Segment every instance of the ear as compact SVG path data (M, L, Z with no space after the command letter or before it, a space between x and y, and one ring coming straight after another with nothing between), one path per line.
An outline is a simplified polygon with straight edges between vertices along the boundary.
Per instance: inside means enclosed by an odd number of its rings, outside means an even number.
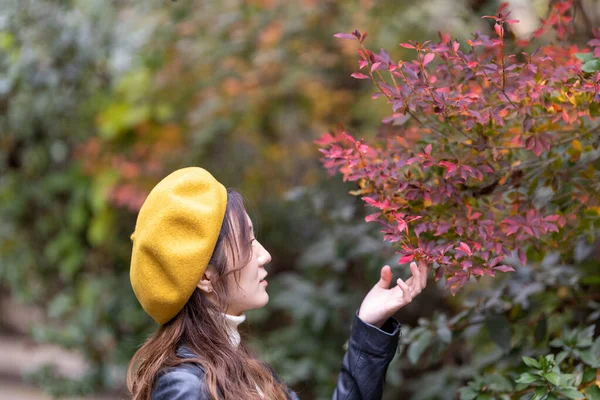
M212 285L211 278L211 273L208 271L206 271L203 276L201 280L199 282L197 286L199 289L207 294L211 293L214 290Z

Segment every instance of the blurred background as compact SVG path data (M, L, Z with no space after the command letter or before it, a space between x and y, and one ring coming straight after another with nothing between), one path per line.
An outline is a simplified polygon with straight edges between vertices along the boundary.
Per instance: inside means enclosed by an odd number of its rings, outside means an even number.
M125 367L136 349L157 327L137 303L129 283L130 239L138 209L153 186L173 169L194 165L205 167L227 186L243 191L260 240L274 256L269 268L271 302L266 308L248 313L247 335L257 351L303 399L326 399L332 394L353 315L384 263L391 262L398 277L409 276L373 224L366 224L361 200L347 194L353 187L325 174L314 139L341 124L364 138L375 134L389 111L384 100L371 100L372 84L349 77L356 69L356 43L332 38L337 32L367 31L370 49L385 48L393 58L411 59L413 53L397 45L408 40L436 40L439 30L463 41L477 30L491 32L491 25L480 16L494 14L499 4L493 0L363 0L341 1L317 0L191 0L134 2L119 0L0 0L0 399L93 398L125 398ZM600 282L597 272L598 247L590 244L579 259L558 269L527 265L517 273L472 287L455 297L433 282L417 300L397 314L403 325L403 344L389 371L385 398L451 399L469 379L505 357L502 346L517 346L535 333L541 347L562 326L598 319L599 299L587 296ZM511 39L528 37L548 10L549 1L510 0L511 15L522 22L512 28ZM447 321L486 299L483 313L511 301L506 313L454 333ZM578 39L585 43L600 20L597 1L580 1L576 20ZM505 287L518 283L523 290L517 300L501 300ZM538 309L556 317L540 328ZM517 324L523 317L536 322L506 331L504 325ZM592 303L587 309L577 299L582 295Z

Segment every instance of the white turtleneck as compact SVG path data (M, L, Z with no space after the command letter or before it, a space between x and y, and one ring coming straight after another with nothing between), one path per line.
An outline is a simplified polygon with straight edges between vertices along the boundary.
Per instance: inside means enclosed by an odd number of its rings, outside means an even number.
M231 342L235 347L239 346L241 340L238 328L240 324L244 322L246 319L245 313L239 316L230 315L228 314L224 314L227 323L228 331L228 335ZM263 392L261 390L257 385L256 388L261 397L264 398Z
M239 316L230 315L228 314L224 314L225 316L228 328L228 335L232 344L236 347L238 347L241 341L239 332L238 328L240 324L244 322L246 319L245 313Z

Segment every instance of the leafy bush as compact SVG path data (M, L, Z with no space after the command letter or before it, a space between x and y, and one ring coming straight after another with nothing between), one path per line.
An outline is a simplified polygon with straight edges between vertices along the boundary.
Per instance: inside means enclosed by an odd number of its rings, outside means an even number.
M247 196L260 237L272 254L271 306L249 314L252 341L259 352L305 399L330 398L353 314L384 263L396 262L392 247L378 239L377 224L358 224L366 217L361 199L340 194L353 188L354 183L327 180L312 141L338 121L368 137L388 111L370 99L370 88L349 77L354 43L334 40L332 35L346 26L366 27L370 42L389 48L399 37L419 40L446 26L464 43L464 29L486 28L484 19L471 18L467 1L403 4L390 0L374 2L303 1L141 2L17 0L8 2L0 20L0 150L0 274L2 285L15 299L35 303L46 315L32 330L33 337L82 352L92 367L81 382L59 377L51 366L42 370L32 379L54 395L81 394L123 386L123 369L134 350L155 327L136 302L128 282L130 239L137 209L152 186L168 171L194 163L208 168L227 185L239 187ZM547 343L562 336L563 327L587 326L598 321L598 298L589 289L598 284L596 250L583 240L560 268L554 252L543 257L531 248L526 251L528 264L491 281L488 275L451 298L433 285L414 303L402 310L403 348L390 367L386 395L390 398L450 398L469 380L514 367L510 380L527 371L520 356L538 357L561 352ZM415 50L397 46L389 57L415 57ZM568 364L568 356L559 371L573 373ZM402 265L393 271L403 275Z
M359 71L352 74L355 79L370 79L378 89L373 98L386 97L393 111L375 140L357 140L345 131L324 134L317 142L322 148L323 164L330 173L341 172L345 181L356 181L359 187L351 192L377 211L364 219L379 225L386 241L394 242L402 265L416 259L434 263L436 281L444 282L454 296L463 288L466 292L457 297L457 315L436 311L431 319L423 318L405 337L407 362L427 370L413 386L415 399L449 398L465 379L472 378L460 391L462 399L522 398L529 399L597 398L596 375L599 359L596 325L599 317L597 295L585 290L599 282L593 252L596 241L599 195L597 186L599 153L600 70L597 65L600 40L589 41L592 51L565 42L539 46L531 54L518 49L512 55L504 35L505 25L519 22L508 18L504 4L495 16L485 16L494 21L495 38L477 32L465 47L441 33L439 43L410 41L400 45L418 53L414 61L395 61L383 50L376 53L365 48L365 33L337 34L337 38L355 40L359 46ZM559 40L569 32L571 1L556 2L537 37L548 27L556 27ZM500 271L514 274L490 281ZM479 289L466 283L479 280ZM583 330L577 325L593 323Z
M326 182L312 140L341 117L350 127L373 126L381 116L368 100L368 92L349 77L345 66L353 52L330 39L335 30L375 16L381 20L400 21L406 8L385 9L393 0L371 5L331 2L170 2L158 1L136 2L17 0L6 2L0 14L0 194L0 276L2 287L16 301L30 302L44 312L44 318L31 329L34 340L56 343L82 353L91 365L79 382L58 376L54 367L45 368L31 379L55 395L74 395L123 386L123 368L139 344L155 327L136 302L128 282L130 238L137 210L152 186L170 170L192 164L208 167L227 186L238 186L246 195L260 220L257 224L274 258L270 277L282 276L282 283L269 286L276 306L248 316L256 320L256 347L272 342L285 325L289 344L313 337L329 339L312 342L309 350L266 354L290 383L306 383L320 393L327 392L335 380L350 319L368 284L362 264L375 265L379 257L367 257L368 252L378 253L379 241L365 241L366 228L347 238L343 230L362 217L362 206L339 195L348 185ZM389 25L377 35L377 23L368 21L372 34L384 42L389 34L424 29L414 25ZM277 298L307 289L297 312L284 311ZM344 301L320 302L333 286ZM318 304L324 309L313 317L305 310ZM364 100L355 102L354 93Z
M595 166L599 154L597 136L600 126L596 121L600 108L600 74L593 69L588 51L578 58L574 53L583 52L575 47L542 46L533 53L506 54L503 25L516 22L499 13L494 19L497 39L478 33L468 42L468 52L461 51L459 42L443 34L439 43L401 43L403 47L413 49L418 53L417 60L394 62L384 50L376 54L363 47L364 36L358 32L336 35L341 38L358 40L361 45L359 67L367 70L368 75L358 72L351 75L358 79L372 79L378 90L372 97L387 96L394 114L383 121L392 125L373 147L344 133L324 135L318 143L327 146L323 163L330 172L341 171L345 180L358 181L360 189L354 193L378 211L365 219L381 223L386 240L401 243L402 264L415 258L437 263L436 280L445 275L452 293L456 293L472 276L495 275L496 271L507 272L514 269L500 262L515 249L522 264L527 262L525 247L529 245L542 254L551 249L570 250L575 236L594 231L593 222L584 216L587 211L595 220L598 197L593 183L598 176ZM588 60L582 68L580 58Z

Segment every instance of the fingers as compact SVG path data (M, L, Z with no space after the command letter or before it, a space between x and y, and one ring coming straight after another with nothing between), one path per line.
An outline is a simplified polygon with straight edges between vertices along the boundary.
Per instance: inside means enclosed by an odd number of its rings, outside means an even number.
M426 262L424 261L420 261L419 264L420 275L421 277L422 288L425 288L427 283L428 273L428 266Z
M403 280L399 278L397 282L398 287L400 288L402 292L402 296L401 297L404 304L408 304L412 301L413 295L411 289Z
M420 286L422 281L421 276L421 272L416 263L415 262L411 262L410 265L410 269L414 278L414 283L415 283Z
M421 292L424 287L425 289L427 282L428 266L426 262L422 261L419 261L419 266L414 262L410 263L410 268L414 278L416 292L414 292L415 295Z
M427 279L427 264L421 261L418 267L415 262L410 263L410 268L413 276L407 281L407 283L411 289L411 295L414 297L420 293L426 285Z
M380 280L378 281L377 286L384 289L388 289L391 283L393 275L392 274L391 269L389 265L385 265L381 270L380 276Z
M402 305L406 305L412 301L414 297L418 295L425 288L427 281L428 266L424 261L420 261L417 267L417 263L413 262L409 265L412 275L405 283L402 279L397 279L397 287L396 292L398 292L399 300ZM384 272L382 269L382 279ZM391 277L391 270L390 272L390 279ZM389 283L387 287L389 287Z

